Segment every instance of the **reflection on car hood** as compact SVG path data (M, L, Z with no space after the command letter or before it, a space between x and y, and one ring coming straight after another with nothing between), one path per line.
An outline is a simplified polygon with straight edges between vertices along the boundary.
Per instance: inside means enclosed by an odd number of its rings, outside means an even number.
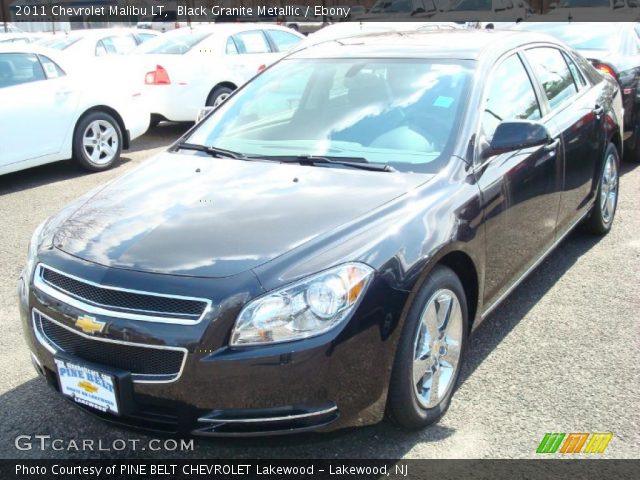
M190 154L164 153L106 187L69 217L56 232L55 245L69 254L106 266L169 274L215 277L229 276L263 264L317 236L359 217L426 181L427 175L373 172L350 169L316 167L264 162L219 159Z

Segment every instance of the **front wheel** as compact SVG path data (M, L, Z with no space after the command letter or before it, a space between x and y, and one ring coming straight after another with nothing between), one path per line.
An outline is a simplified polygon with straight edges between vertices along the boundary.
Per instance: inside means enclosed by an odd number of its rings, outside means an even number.
M447 410L458 379L464 350L466 346L468 327L468 312L465 292L457 275L449 268L437 265L417 294L406 320L396 354L388 398L388 415L395 422L408 429L419 429L437 421Z
M590 216L584 224L588 232L598 235L604 235L610 231L615 215L618 200L619 180L619 166L620 164L618 152L613 144L609 144L606 150L598 183L595 202Z
M100 171L108 169L119 159L122 147L122 133L118 123L112 116L104 112L93 112L80 119L75 129L73 141L73 152L74 160L85 169L92 171Z

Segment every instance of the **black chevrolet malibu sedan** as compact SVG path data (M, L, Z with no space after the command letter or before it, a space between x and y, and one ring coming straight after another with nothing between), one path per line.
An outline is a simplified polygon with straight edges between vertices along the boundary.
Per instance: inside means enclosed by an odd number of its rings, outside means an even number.
M386 414L405 428L419 428L434 422L446 411L454 391L469 334L578 223L597 234L610 230L616 210L623 113L618 85L572 51L549 37L534 33L453 31L443 33L381 34L326 43L290 55L245 85L164 153L81 198L43 223L34 234L19 290L22 319L35 368L56 390L83 408L113 422L168 432L204 435L255 435L331 429L376 423Z

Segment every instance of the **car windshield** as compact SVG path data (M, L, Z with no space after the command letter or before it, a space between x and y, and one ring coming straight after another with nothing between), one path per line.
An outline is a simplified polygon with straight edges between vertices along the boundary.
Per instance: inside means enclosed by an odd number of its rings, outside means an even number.
M81 40L81 37L77 36L72 37L66 36L62 36L53 38L37 41L38 44L46 47L58 50L64 50Z
M575 49L580 50L595 50L612 51L616 50L619 45L620 37L619 33L620 31L619 26L604 23L566 24L542 23L532 23L520 26L521 29L544 32L556 37Z
M193 31L189 29L181 29L171 33L158 36L143 43L135 51L135 53L150 54L172 54L179 55L184 54L191 50L196 45L212 34L211 32L199 31Z
M280 62L257 77L223 104L190 135L187 142L230 150L251 156L274 157L323 156L335 159L363 159L370 163L385 164L402 171L435 172L446 162L459 128L471 75L471 63L463 61L412 59L290 59Z

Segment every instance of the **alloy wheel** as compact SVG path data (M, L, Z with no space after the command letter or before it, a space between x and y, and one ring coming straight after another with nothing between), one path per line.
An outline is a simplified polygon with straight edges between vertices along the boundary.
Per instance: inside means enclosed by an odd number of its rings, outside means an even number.
M425 408L433 408L441 402L452 387L460 361L463 330L463 323L461 307L458 298L455 293L447 289L439 289L430 299L422 313L414 346L413 377L414 389L419 403Z
M119 140L117 131L110 123L104 120L95 120L88 125L83 135L83 148L87 158L93 163L97 165L105 165L113 161L118 151Z
M230 93L221 93L215 98L213 106L216 107L226 100L230 95Z
M616 209L618 189L618 175L616 159L613 154L609 154L606 160L601 180L600 191L600 204L603 220L606 224L610 223L613 218Z

